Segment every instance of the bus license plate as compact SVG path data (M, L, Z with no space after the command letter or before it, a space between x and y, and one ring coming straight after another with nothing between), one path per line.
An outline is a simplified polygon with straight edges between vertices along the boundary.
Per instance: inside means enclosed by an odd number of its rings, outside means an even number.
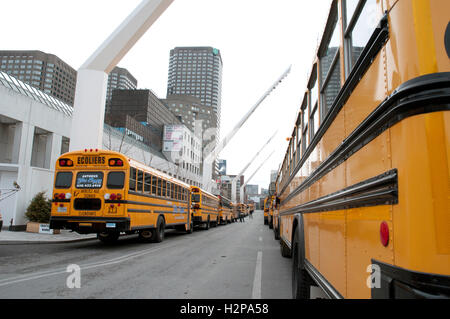
M67 207L58 207L57 210L58 213L67 213Z
M116 228L116 223L106 223L106 228Z

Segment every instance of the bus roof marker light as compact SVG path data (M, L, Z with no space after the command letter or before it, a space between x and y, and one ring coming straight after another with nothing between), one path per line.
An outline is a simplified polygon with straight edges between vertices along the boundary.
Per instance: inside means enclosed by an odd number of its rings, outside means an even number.
M386 247L389 245L389 227L386 221L383 221L380 226L380 239L383 246Z

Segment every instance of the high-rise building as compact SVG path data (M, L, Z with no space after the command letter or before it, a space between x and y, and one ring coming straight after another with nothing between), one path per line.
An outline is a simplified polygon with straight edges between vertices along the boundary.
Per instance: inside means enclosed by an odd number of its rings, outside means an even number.
M207 106L203 105L200 99L192 96L175 94L170 96L166 99L162 100L173 114L179 117L180 121L185 125L193 132L199 133L201 138L205 140L203 146L210 141L207 130L212 127L217 128L217 117L211 106ZM197 125L201 125L201 127L197 127ZM200 133L198 129L201 129Z
M170 51L170 57L168 78L167 99L174 95L189 95L198 98L204 106L212 107L217 119L216 124L216 141L219 137L221 110L222 69L223 65L221 55L219 50L211 47L176 47Z
M108 74L108 82L106 100L106 113L110 113L110 105L112 97L113 90L117 89L124 90L132 90L137 88L137 81L133 75L125 68L116 67Z
M74 102L77 74L76 70L74 69L58 57L52 54L48 54L41 51L33 50L29 51L19 50L2 50L0 53L0 70L62 101L72 106Z
M179 125L183 124L179 120L153 92L148 90L114 90L112 95L111 106L111 112L105 116L105 122L113 127L124 129L126 133L161 151L164 126L170 124Z

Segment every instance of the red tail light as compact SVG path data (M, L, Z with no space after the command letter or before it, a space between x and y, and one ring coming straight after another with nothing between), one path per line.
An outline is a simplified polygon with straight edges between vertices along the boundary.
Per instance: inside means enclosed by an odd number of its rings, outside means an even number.
M59 194L59 199L65 199L65 195L66 194L63 193Z
M74 165L73 161L69 159L60 159L59 162L59 166L64 167L73 167Z
M122 194L117 194L117 199L120 200L122 199Z
M120 159L118 159L114 158L116 159L110 159L109 162L108 160L109 166L118 167L122 167L124 165L122 160Z
M387 247L389 244L389 227L387 223L388 222L383 221L380 226L380 239L383 246Z
M110 200L116 200L117 196L116 194L111 194L110 196Z

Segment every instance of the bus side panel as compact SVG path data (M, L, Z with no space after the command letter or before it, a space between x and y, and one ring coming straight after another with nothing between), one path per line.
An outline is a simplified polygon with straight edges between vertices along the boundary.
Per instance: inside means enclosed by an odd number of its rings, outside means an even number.
M316 269L319 269L320 262L320 247L319 242L320 218L320 214L304 214L303 217L304 226L305 246L305 256L308 261L315 266Z
M398 167L399 183L399 205L394 207L394 225L395 261L396 266L427 273L450 275L450 184L449 158L450 128L450 111L419 115L406 119L391 128L392 134L392 147L397 150L393 155L393 164Z
M345 211L338 211L316 214L320 216L320 223L319 227L320 231L319 236L319 261L320 267L317 268L320 272L334 288L338 290L342 296L346 297L346 241L346 215Z
M446 72L450 71L450 59L446 52L444 38L445 31L449 22L448 12L450 12L450 1L446 0L416 0L412 1L399 1L390 13L389 26L390 24L390 38L386 46L388 90L390 95L399 85L405 82L421 75L438 72Z
M436 52L436 60L437 64L438 72L446 71L450 71L450 58L446 52L444 39L447 26L449 23L450 1L446 0L433 0L429 2L430 6L430 9L434 39L434 44Z
M368 272L368 268L371 264L373 259L379 260L391 264L394 262L393 257L393 249L396 242L391 240L388 247L384 247L380 241L380 225L382 221L387 221L390 229L392 229L391 214L392 216L392 205L357 208L347 210L347 228L346 226L347 238L346 248L347 254L347 298L371 298L371 290L367 285L367 280L372 271Z

